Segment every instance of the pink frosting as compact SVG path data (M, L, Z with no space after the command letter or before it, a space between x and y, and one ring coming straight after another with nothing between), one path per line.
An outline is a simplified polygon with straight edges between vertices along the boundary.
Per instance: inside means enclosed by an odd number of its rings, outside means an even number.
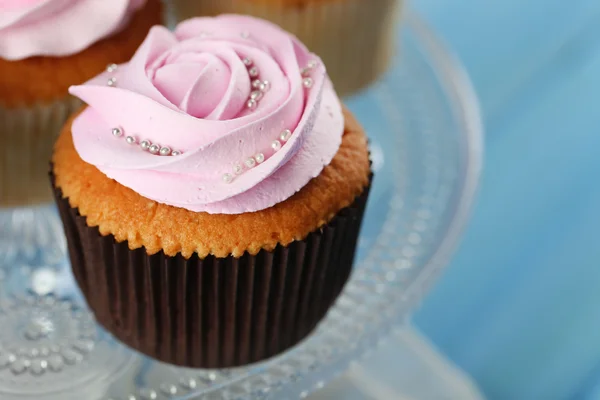
M11 60L23 59L32 56L67 56L78 52L88 47L99 40L106 37L122 28L129 18L131 14L143 6L146 0L0 0L0 58Z
M273 24L246 16L225 15L214 18L197 18L181 23L173 33L162 27L154 27L131 61L103 74L80 86L71 87L70 92L90 105L72 124L74 144L82 159L95 166L106 175L149 199L199 212L235 214L265 209L287 199L318 175L333 158L340 146L344 128L344 120L341 105L320 59L305 48L297 39ZM166 156L145 151L140 145L143 140L178 151L183 154ZM251 68L256 67L260 81L270 81L270 90L253 90ZM253 91L261 93L256 109L247 105ZM135 137L136 144L128 144L126 136ZM123 134L115 136L112 131L117 126ZM281 133L287 130L292 133L282 138ZM111 78L114 85L106 85Z

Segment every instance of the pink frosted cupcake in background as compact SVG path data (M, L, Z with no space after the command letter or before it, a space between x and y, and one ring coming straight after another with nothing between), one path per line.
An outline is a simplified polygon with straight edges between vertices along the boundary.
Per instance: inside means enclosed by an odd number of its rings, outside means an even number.
M68 95L68 86L86 81L106 68L110 64L123 62L129 59L143 40L151 26L162 23L162 8L160 0L0 0L0 136L3 144L0 150L0 206L16 206L50 201L51 193L47 184L47 169L53 142L68 116L81 105L80 101Z
M355 93L369 85L386 71L392 59L394 47L395 30L403 0L171 0L176 18L184 19L196 16L212 16L225 13L247 14L266 19L275 23L294 34L312 51L321 56L327 66L329 74L338 93L343 96Z

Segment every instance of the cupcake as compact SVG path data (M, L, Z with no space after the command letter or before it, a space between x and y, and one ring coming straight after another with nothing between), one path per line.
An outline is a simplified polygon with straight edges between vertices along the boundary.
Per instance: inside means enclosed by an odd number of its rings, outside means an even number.
M342 96L352 94L365 87L376 79L386 70L392 59L395 34L395 24L402 0L172 0L173 9L176 19L183 19L195 16L210 16L226 13L236 13L247 14L267 19L278 24L295 35L306 44L308 48L322 57L337 91Z
M15 206L50 201L52 197L47 182L47 170L53 143L70 114L82 106L80 102L67 94L69 86L85 82L96 75L110 64L128 61L144 39L150 27L162 21L160 0L113 0L109 1L87 0L0 0L0 135L3 144L0 150L0 206Z
M336 95L321 59L307 50L297 39L274 25L252 17L230 15L194 19L181 23L173 33L163 27L154 27L132 60L83 84L69 90L88 105L67 122L55 145L52 161L52 182L67 238L73 273L99 323L125 344L161 361L188 367L223 368L261 361L284 351L306 337L322 319L342 289L351 272L356 245L371 179L369 158L365 133ZM105 84L115 78L116 85Z

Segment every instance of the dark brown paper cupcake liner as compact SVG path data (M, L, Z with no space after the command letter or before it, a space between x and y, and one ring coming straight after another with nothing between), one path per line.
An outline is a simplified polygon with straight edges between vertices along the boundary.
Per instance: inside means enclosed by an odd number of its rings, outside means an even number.
M211 256L201 259L196 255L186 259L180 255L171 257L161 252L150 256L144 248L130 250L127 242L116 243L113 236L101 236L97 227L88 227L85 218L63 198L61 190L54 187L55 196L64 225L74 275L97 321L117 338L134 349L161 361L182 366L201 368L221 368L245 365L272 357L295 345L307 336L323 318L342 290L351 273L357 241L369 191L369 185L352 205L342 210L325 226L309 234L304 240L281 246L270 252L264 250L253 256L246 253L241 258Z

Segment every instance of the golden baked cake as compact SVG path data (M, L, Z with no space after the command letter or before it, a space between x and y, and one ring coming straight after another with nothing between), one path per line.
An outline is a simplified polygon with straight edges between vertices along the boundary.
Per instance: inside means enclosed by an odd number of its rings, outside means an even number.
M310 233L325 225L342 209L351 205L369 184L370 166L365 134L350 112L344 110L345 126L341 146L330 164L324 167L322 172L299 191L286 200L271 207L254 212L238 214L212 214L204 212L196 212L163 204L145 197L109 178L92 165L83 161L74 148L71 130L72 120L67 123L57 141L52 159L56 187L69 202L86 220L88 226L97 227L101 235L114 237L117 242L127 242L131 250L142 247L150 254L161 252L168 256L181 255L187 259L195 253L201 258L211 255L218 257L240 257L245 253L256 254L261 250L271 251L279 245L285 246L296 240L302 240ZM145 214L150 215L151 219L139 217Z

